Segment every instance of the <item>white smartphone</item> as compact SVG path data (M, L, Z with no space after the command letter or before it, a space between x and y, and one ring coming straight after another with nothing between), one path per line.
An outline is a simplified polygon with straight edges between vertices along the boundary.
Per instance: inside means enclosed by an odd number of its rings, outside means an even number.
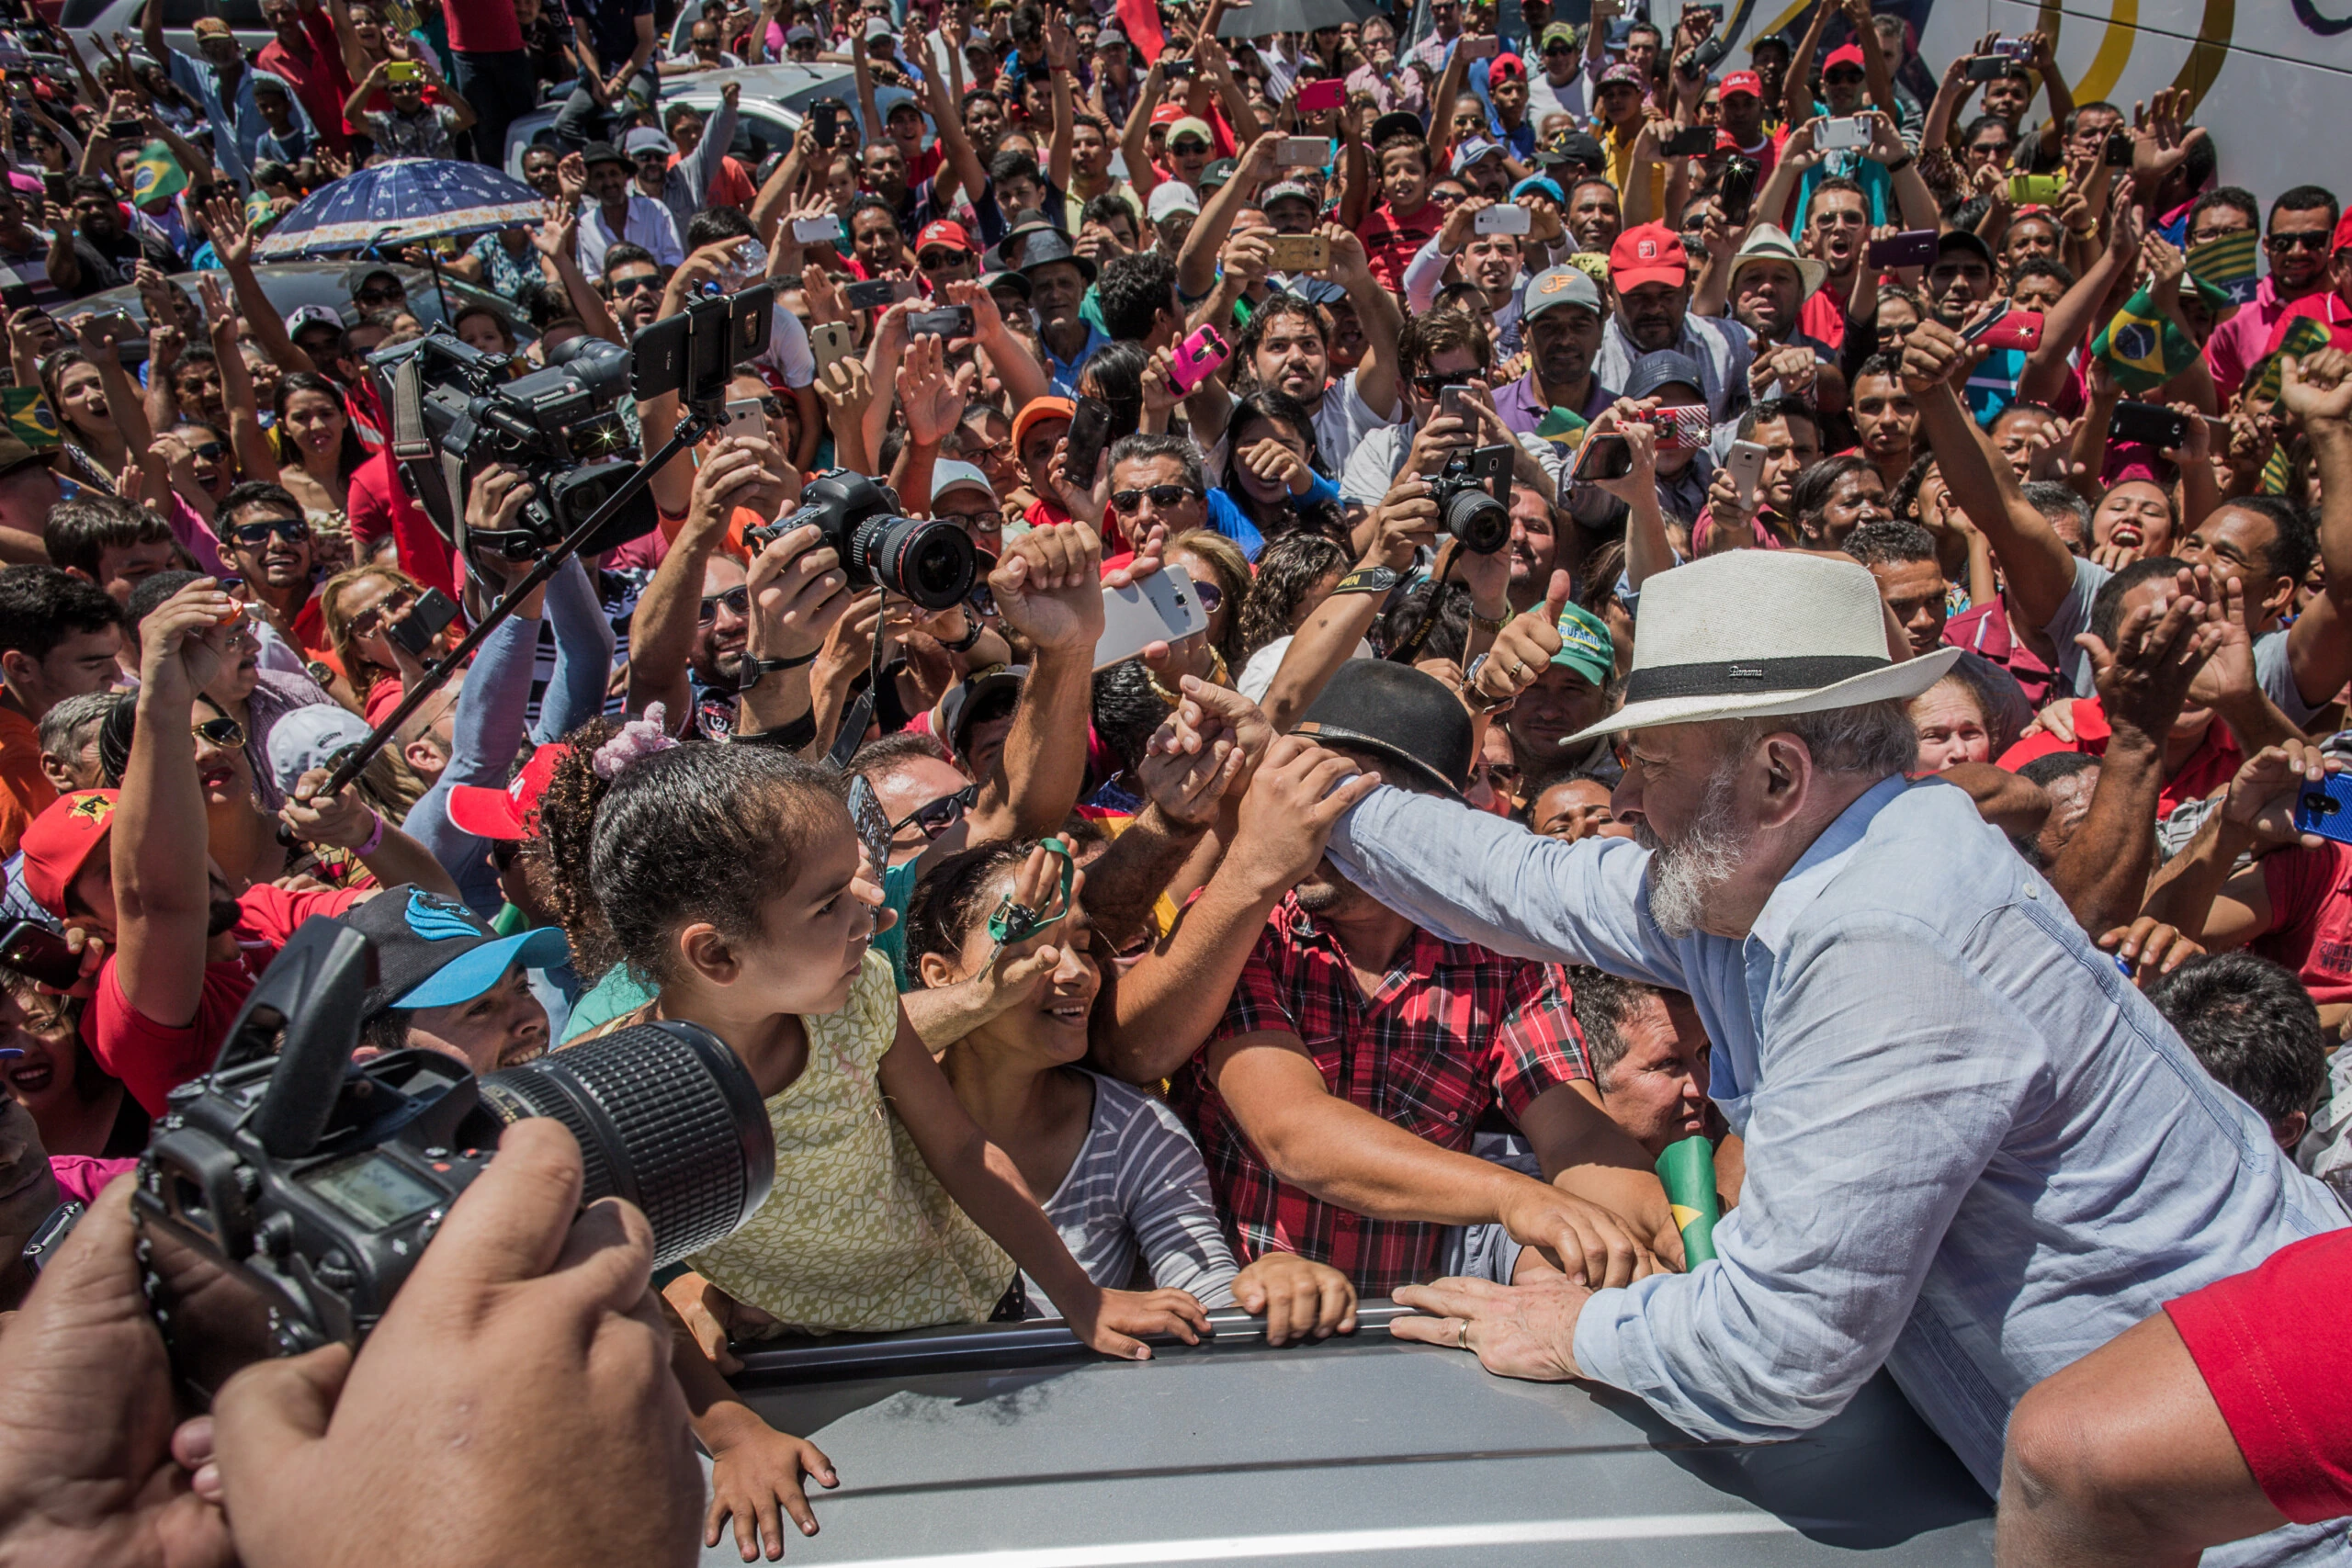
M1480 209L1474 216L1474 231L1482 234L1524 235L1530 232L1532 215L1528 209L1515 205L1498 204Z
M1127 588L1102 590L1105 627L1096 645L1094 668L1099 671L1134 657L1154 642L1172 642L1205 630L1209 616L1185 570L1171 564Z
M830 365L851 356L856 350L855 328L847 322L820 322L809 324L808 331L816 367L820 374Z
M1733 442L1726 455L1724 465L1734 483L1741 508L1752 511L1756 505L1762 470L1769 451L1759 444L1745 440Z
M726 423L718 434L722 436L742 436L753 439L767 440L771 435L759 398L729 400L726 405Z
M1283 137L1277 147L1276 164L1282 168L1321 168L1331 160L1330 143L1327 138L1306 136Z
M1868 145L1871 140L1871 128L1866 120L1858 116L1827 118L1815 128L1815 145L1818 151L1832 151L1860 149Z
M839 219L831 216L796 220L793 224L793 235L796 242L802 244L835 243L841 238L842 231Z

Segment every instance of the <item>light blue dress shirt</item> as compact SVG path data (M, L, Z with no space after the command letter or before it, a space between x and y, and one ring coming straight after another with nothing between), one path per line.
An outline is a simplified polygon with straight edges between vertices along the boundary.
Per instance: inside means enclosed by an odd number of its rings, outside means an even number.
M2087 939L2062 901L1955 786L1888 778L1849 807L1781 880L1744 942L1703 934L1671 941L1650 917L1645 882L1650 852L1623 839L1562 844L1459 804L1382 787L1343 819L1328 852L1351 880L1440 935L1519 955L1585 964L1690 994L1713 1045L1714 1096L1747 1142L1741 1202L1714 1230L1717 1261L1594 1294L1580 1316L1573 1354L1593 1379L1638 1393L1684 1430L1710 1439L1772 1440L1814 1428L1837 1413L1881 1363L1988 1491L1996 1489L2006 1420L2025 1390L2187 1292L2255 1266L2283 1245L2348 1223L2334 1196L2281 1156L2260 1116L2211 1079L2158 1013Z

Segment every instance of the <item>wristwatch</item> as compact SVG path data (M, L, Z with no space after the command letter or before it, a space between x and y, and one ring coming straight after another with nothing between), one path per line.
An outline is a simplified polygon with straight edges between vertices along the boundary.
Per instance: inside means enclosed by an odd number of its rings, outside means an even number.
M792 658L755 659L747 654L743 662L737 690L739 694L755 689L768 674L800 668L813 662L818 656L817 649L807 654Z

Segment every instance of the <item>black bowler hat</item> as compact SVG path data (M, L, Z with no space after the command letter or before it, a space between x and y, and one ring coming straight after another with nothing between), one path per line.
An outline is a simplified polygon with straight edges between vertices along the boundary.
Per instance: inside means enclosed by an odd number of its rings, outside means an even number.
M1435 786L1458 798L1468 782L1474 756L1473 721L1462 702L1441 681L1404 663L1355 658L1343 663L1291 732L1323 742L1374 754L1403 770L1390 775L1395 782Z

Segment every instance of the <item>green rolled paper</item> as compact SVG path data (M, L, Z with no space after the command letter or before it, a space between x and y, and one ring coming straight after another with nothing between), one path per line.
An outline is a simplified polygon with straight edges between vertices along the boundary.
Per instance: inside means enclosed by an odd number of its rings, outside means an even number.
M1713 1242L1713 1228L1720 1214L1711 1141L1702 1135L1692 1135L1666 1147L1655 1164L1684 1243L1687 1269L1716 1257Z

